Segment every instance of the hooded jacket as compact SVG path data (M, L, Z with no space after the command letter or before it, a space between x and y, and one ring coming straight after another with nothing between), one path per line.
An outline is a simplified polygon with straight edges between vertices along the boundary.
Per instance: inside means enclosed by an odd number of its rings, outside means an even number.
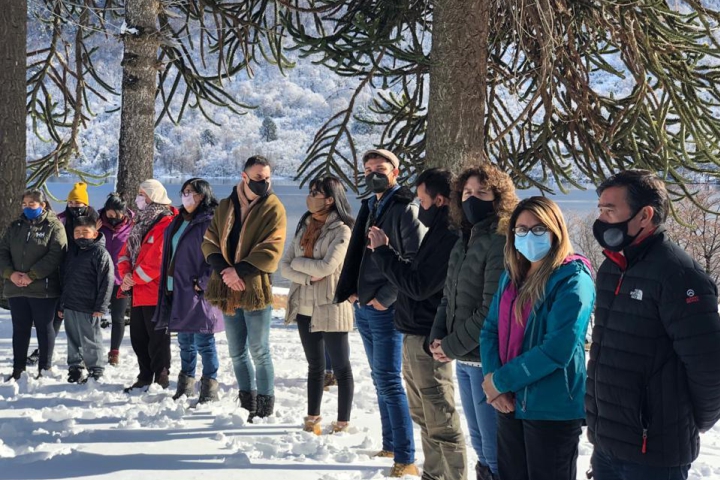
M63 287L60 306L60 310L66 309L89 314L97 312L104 314L108 312L111 294L113 289L114 269L111 257L105 248L105 238L100 233L91 246L85 249L78 248L77 244L69 250L62 269Z
M630 462L659 467L687 466L697 458L699 451L699 432L710 428L720 419L720 318L718 314L717 286L692 258L669 238L661 227L639 244L626 248L623 255L608 252L597 276L597 302L588 369L586 405L589 440L604 454Z
M23 215L17 220L10 224L0 242L0 271L5 279L3 293L5 298L21 297L38 298L58 298L61 293L60 269L67 250L67 240L64 228L53 211L45 211L37 219L29 220ZM29 285L22 288L18 287L9 279L15 271L26 273L34 281Z
M450 254L458 239L457 233L451 230L449 224L449 209L443 206L438 212L424 237L416 254L410 262L403 261L400 255L388 246L380 246L371 254L373 261L388 280L398 291L394 321L396 329L402 333L428 337L431 332L437 310L443 296L443 291Z
M356 294L361 305L365 305L375 298L385 307L394 306L399 290L387 278L372 260L371 253L367 248L368 242L367 234L371 226L375 226L383 230L389 238L389 243L404 261L410 261L417 252L426 229L418 220L418 206L413 203L414 195L407 187L400 187L385 193L389 197L378 200L374 197L363 200L351 237L345 262L338 284L334 302L339 303L346 301L351 295ZM381 211L377 213L378 204L382 205Z
M105 239L105 249L109 252L112 259L115 272L115 285L122 285L122 279L117 265L120 252L126 243L133 225L132 222L134 215L133 211L127 210L125 218L119 225L113 226L109 222L104 209L101 209L99 213L102 225L99 231L102 233Z
M211 305L205 297L205 292L213 268L206 262L201 248L204 235L213 218L213 211L202 211L196 213L180 236L174 256L172 249L172 238L178 227L185 219L182 213L175 217L167 229L164 238L162 270L160 276L160 291L157 309L153 320L156 324L156 329L168 328L171 332L196 333L208 334L224 331L224 321L219 309ZM173 291L171 296L167 291L167 279L172 257L173 265ZM196 291L195 286L199 287L200 292Z
M521 354L505 364L501 364L498 338L500 303L504 292L510 283L508 271L504 271L481 332L480 346L484 375L493 374L494 385L500 393L511 392L515 394L515 417L519 419L561 421L585 418L584 401L586 372L584 342L595 300L595 291L589 263L585 258L578 255L572 255L552 273L547 282L544 296L535 303L525 326Z
M483 323L498 285L498 280L504 269L504 249L506 237L498 233L498 217L492 216L476 224L469 235L458 239L450 255L442 300L437 310L429 340L430 344L436 339L441 339L444 353L451 359L475 362L480 362L479 339Z

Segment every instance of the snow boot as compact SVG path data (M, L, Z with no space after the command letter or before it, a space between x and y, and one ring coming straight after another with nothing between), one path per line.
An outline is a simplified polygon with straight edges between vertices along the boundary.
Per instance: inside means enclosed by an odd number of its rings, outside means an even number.
M39 349L35 349L27 358L27 365L29 365L33 366L37 364L39 359Z
M159 385L164 389L168 389L170 382L169 377L169 373L167 369L163 369L160 373L155 375L155 382Z
M189 377L188 375L181 371L178 377L177 384L177 388L175 393L172 398L174 400L178 399L184 395L189 398L195 395L195 389L196 379L193 377Z
M129 393L137 389L141 389L149 387L152 383L152 381L144 380L137 378L136 380L131 386L127 387L123 390L125 393Z
M240 406L249 412L248 422L252 419L256 412L257 408L257 393L254 389L253 391L240 391L238 398L240 402Z
M219 400L218 393L219 385L216 379L209 378L205 377L201 377L201 385L199 399L198 403L200 404L217 401Z
M115 366L119 365L119 350L111 350L108 354L108 364Z
M16 381L20 379L22 374L25 370L17 369L13 369L13 371L11 375L5 377L5 382L9 382L11 380L16 380Z
M420 476L420 472L416 465L412 464L408 464L394 463L390 471L389 477L394 478L401 478L407 475Z
M92 369L87 373L89 373L87 377L86 377L80 382L78 382L84 384L87 383L90 379L97 381L101 378L103 377L104 371L101 369Z
M332 372L326 372L324 378L324 383L323 387L324 391L329 391L329 387L332 386L337 386L337 381L334 373Z
M261 418L265 418L273 415L274 411L275 395L265 395L259 394L257 397L257 409L255 417Z
M303 431L314 434L318 436L322 435L322 427L321 423L322 419L321 417L317 417L313 419L305 416L304 421Z
M69 383L82 383L83 377L84 377L83 372L83 368L76 366L69 367L67 381Z

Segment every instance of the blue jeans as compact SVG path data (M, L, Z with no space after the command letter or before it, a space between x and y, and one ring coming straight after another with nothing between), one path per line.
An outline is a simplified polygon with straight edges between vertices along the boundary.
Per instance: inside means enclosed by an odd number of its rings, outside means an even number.
M493 473L497 475L498 471L497 425L497 414L495 408L488 404L482 388L484 378L483 371L481 367L464 364L456 361L456 372L464 414L469 427L471 442L481 464L488 466Z
M360 306L355 303L355 318L357 327L362 339L371 370L371 374L377 393L382 429L383 450L394 452L395 462L404 464L415 463L415 452L412 422L410 416L407 397L402 382L401 372L402 354L402 334L394 328L394 307L382 312L370 306Z
M270 396L274 394L274 369L269 346L269 335L272 312L272 305L264 309L255 311L248 311L241 309L237 309L234 315L224 315L226 333L229 352L240 391L252 391L257 390L257 394Z
M196 373L197 356L198 352L202 358L202 377L216 380L219 367L219 362L215 342L214 334L188 333L178 333L178 340L180 348L181 367L181 371L190 377L194 378Z
M595 480L686 480L688 476L690 465L678 467L656 467L633 463L621 460L603 453L595 448L591 460L593 475Z

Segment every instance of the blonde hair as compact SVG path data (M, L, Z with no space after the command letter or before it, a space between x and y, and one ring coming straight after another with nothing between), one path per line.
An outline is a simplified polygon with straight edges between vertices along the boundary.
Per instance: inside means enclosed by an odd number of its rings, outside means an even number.
M544 296L547 282L552 273L558 268L573 251L565 220L559 207L554 201L542 196L534 196L521 201L511 215L508 227L505 251L505 260L511 281L518 290L518 294L513 313L518 323L523 324L522 314L524 307L528 304L532 305ZM514 245L515 237L514 229L519 216L523 211L528 211L535 215L553 236L552 246L549 252L541 261L541 266L531 276L527 277L531 264L523 255L518 252ZM534 235L530 231L527 235Z

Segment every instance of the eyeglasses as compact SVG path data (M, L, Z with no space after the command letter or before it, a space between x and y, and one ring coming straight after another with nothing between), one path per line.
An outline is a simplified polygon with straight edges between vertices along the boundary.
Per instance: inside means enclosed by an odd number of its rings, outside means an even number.
M187 190L182 192L181 191L181 195L186 198L197 194L197 192Z
M320 197L324 197L324 195L321 191L313 189L314 190L310 190L309 195L313 198Z
M544 225L539 224L529 228L525 227L515 227L513 230L516 236L524 237L531 233L536 236L541 236L545 234L549 229Z

